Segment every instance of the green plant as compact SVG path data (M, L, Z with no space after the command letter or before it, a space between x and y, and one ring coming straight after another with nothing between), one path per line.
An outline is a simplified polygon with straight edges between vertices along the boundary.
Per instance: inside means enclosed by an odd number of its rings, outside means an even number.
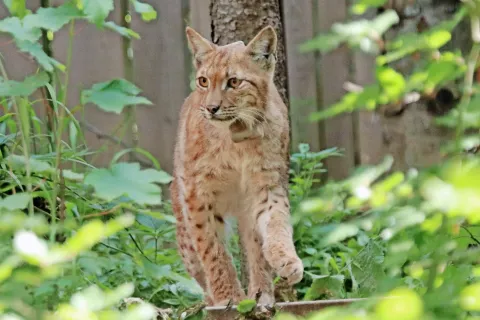
M412 94L429 100L447 84L456 83L462 95L457 107L437 119L437 123L455 131L455 140L445 144L445 160L432 167L406 172L392 171L393 158L387 157L377 166L361 167L349 178L309 189L308 199L301 199L294 213L296 224L296 244L303 257L306 277L298 289L305 299L361 297L378 298L344 308L330 308L312 315L307 319L477 319L480 314L479 276L480 214L479 206L480 182L480 159L476 153L478 146L478 87L473 76L478 66L480 31L478 27L480 1L466 1L453 18L423 32L402 34L387 42L380 36L400 20L395 11L387 11L372 20L362 20L334 25L331 33L317 37L301 46L303 51L318 50L326 52L344 43L353 48L377 55L376 78L375 83L346 94L338 103L323 111L312 114L311 120L316 121L342 113L365 109L372 110L382 106L406 104ZM463 20L471 21L472 47L466 58L459 52L439 50L450 41L452 31ZM395 61L413 58L416 64L411 74L403 75L395 70ZM354 13L363 13L368 7L384 5L385 1L360 1L351 7ZM301 180L300 185L291 187L293 194L305 184ZM278 319L295 319L279 314Z
M0 20L0 31L10 35L20 51L27 53L38 62L38 70L20 82L10 80L0 56L0 106L4 114L0 117L0 217L1 222L0 285L0 317L20 319L149 319L156 318L158 309L152 307L186 307L201 299L201 291L194 281L186 276L174 246L174 221L168 202L162 201L161 186L169 183L172 179L146 150L134 147L122 150L114 156L108 168L94 168L90 158L96 154L88 149L83 130L86 125L76 116L93 104L106 112L129 113L136 104L151 104L148 100L140 95L141 90L125 79L115 79L84 88L81 95L81 106L66 106L75 24L79 20L85 20L109 32L113 31L126 38L140 38L135 31L106 20L114 5L114 0L72 0L55 7L45 7L32 12L26 9L25 0L4 0L12 16ZM66 64L53 59L48 49L54 33L66 26L70 29ZM156 18L156 13L150 5L136 0L125 1L145 22ZM140 155L151 163L151 168L143 168L138 162L124 162L126 154ZM32 94L41 90L47 113L45 119L39 116L38 103Z

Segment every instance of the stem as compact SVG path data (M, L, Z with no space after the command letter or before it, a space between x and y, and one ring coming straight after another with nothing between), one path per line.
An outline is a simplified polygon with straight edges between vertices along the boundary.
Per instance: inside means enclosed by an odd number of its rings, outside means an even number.
M72 59L73 45L73 39L75 34L74 31L75 24L75 20L71 20L69 30L69 38L67 50L66 71L65 75L64 90L63 88L64 94L63 99L62 101L65 106L66 104L68 93L68 88L70 75L70 71Z
M54 119L55 110L52 102L52 98L48 90L44 87L43 89L45 93L46 99L46 105L47 125L47 129L49 133L53 133L55 125L55 117ZM42 29L42 36L41 41L43 50L47 55L49 57L53 57L52 45L50 40L48 38L48 30ZM50 0L41 0L40 3L42 8L50 8ZM48 72L49 78L49 83L53 86L53 76L51 72ZM54 145L54 138L52 135L50 142L52 149Z
M18 125L22 133L22 138L23 152L25 159L25 167L27 183L27 191L30 196L32 195L31 168L29 160L30 160L29 150L28 133L27 128L24 128L24 121L21 121L20 117L20 110L15 98L11 97L12 102L16 116ZM8 76L3 64L2 59L0 59L0 71L5 81L8 81ZM29 215L33 216L34 212L33 199L32 197L29 202L28 211L29 209ZM20 107L25 108L25 106L23 105Z
M133 83L134 79L133 52L132 43L131 39L127 37L123 37L123 63L124 67L125 79ZM138 127L136 121L136 117L135 106L131 105L126 107L124 113L124 120L127 127L127 134L131 137L132 141L132 146L134 147L138 145ZM130 13L130 0L121 0L121 6L122 26L126 28L130 28L130 19L127 20L126 18ZM133 160L131 154L130 156L130 160Z
M476 67L480 52L480 44L475 42L474 42L467 61L467 68L464 81L464 88L462 97L460 102L458 105L458 121L456 133L456 148L459 153L462 149L461 142L463 139L465 128L464 119L465 109L470 102L473 89L474 75Z

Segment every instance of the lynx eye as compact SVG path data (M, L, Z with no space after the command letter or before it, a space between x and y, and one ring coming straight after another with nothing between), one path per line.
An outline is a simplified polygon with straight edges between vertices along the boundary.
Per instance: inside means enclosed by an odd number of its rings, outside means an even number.
M208 86L208 79L205 77L199 77L197 80L199 86L204 87L202 88L207 88Z
M230 78L227 83L227 86L231 88L237 88L242 82L243 81L237 78Z

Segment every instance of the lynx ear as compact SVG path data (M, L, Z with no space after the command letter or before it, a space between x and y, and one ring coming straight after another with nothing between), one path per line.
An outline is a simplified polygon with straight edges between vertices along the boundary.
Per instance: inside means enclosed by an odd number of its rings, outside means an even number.
M203 37L197 32L193 29L189 27L186 28L186 33L188 41L188 45L192 54L194 58L193 60L196 68L200 66L204 56L209 52L214 49L215 45Z
M247 53L250 54L255 62L259 63L262 68L266 70L272 70L275 64L276 60L277 40L277 36L275 31L272 26L268 26L261 30L250 42L247 46Z

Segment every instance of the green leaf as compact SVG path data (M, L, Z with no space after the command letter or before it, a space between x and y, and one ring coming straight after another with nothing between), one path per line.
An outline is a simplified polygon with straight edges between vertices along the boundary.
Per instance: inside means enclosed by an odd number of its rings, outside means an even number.
M29 11L26 8L25 0L4 0L4 2L6 6L10 12L12 16L16 16L20 18L20 19L27 15Z
M103 110L109 112L120 114L125 106L137 104L152 104L147 98L136 96L142 91L127 80L121 79L115 79L110 81L96 84L89 90L83 90L81 100L83 105L90 102L95 104Z
M113 165L110 169L95 169L85 177L85 183L93 186L97 196L108 201L113 200L122 196L127 196L139 204L148 204L153 205L161 203L161 188L154 183L163 183L165 180L165 175L160 171L152 169L141 170L139 163L118 163Z
M447 43L451 38L451 33L445 30L435 30L435 32L433 32L427 35L427 42L430 48L433 49L437 49L441 47Z
M23 21L24 26L28 29L41 28L55 32L61 29L62 27L73 19L83 17L83 13L79 10L73 2L68 2L58 7L39 8L35 14L31 14L26 16Z
M47 162L32 158L31 157L28 161L31 171L37 173L51 173L55 171ZM27 161L24 156L16 155L9 155L6 159L7 164L11 166L13 170L24 171L26 166Z
M85 176L81 173L78 173L74 172L71 170L67 169L63 169L62 171L64 179L79 181L83 181L84 177Z
M44 72L40 72L32 76L27 77L21 82L11 80L7 81L0 79L0 97L23 96L27 96L31 95L34 91L40 87L44 86L48 83L49 79L48 75Z
M351 12L354 14L359 15L364 14L367 9L372 8L377 8L383 6L386 2L386 0L357 0L353 5L351 8Z
M6 209L11 211L24 209L27 207L31 197L29 194L25 193L19 193L17 194L11 195L4 198L5 199L0 199L0 208Z
M394 70L393 68L382 67L377 69L377 78L383 90L386 94L390 101L395 101L400 98L403 94L405 90L406 86L406 82L403 76L399 73Z
M130 38L140 39L140 35L131 29L124 27L118 25L111 21L107 22L104 25L106 28L116 32L125 37Z
M335 228L324 237L323 238L321 242L322 242L323 246L327 246L336 243L338 243L350 237L354 236L358 233L359 229L356 225L350 224L338 224L340 225L335 226Z
M304 298L305 301L310 301L315 300L320 298L325 299L340 298L344 298L345 294L343 286L344 280L344 275L339 275L337 276L327 276L315 279L310 287L307 291Z
M35 58L40 65L48 72L53 72L55 67L62 71L65 71L65 66L56 60L48 56L43 50L42 46L37 42L21 41L17 41L16 43L20 51L28 53Z
M251 312L256 306L256 301L252 299L247 299L240 302L239 303L237 307L237 311L240 313L245 314Z
M113 0L84 0L83 6L83 10L87 17L90 22L95 23L98 27L102 27L105 19L106 19L110 12L114 9L114 5Z
M157 19L157 13L155 9L149 4L145 3L135 0L133 0L134 8L137 13L141 14L142 20L146 21L146 22Z
M0 20L0 32L9 33L15 39L19 41L27 41L34 42L38 40L41 36L41 30L36 28L32 29L27 28L23 25L21 20L16 17L11 17Z

